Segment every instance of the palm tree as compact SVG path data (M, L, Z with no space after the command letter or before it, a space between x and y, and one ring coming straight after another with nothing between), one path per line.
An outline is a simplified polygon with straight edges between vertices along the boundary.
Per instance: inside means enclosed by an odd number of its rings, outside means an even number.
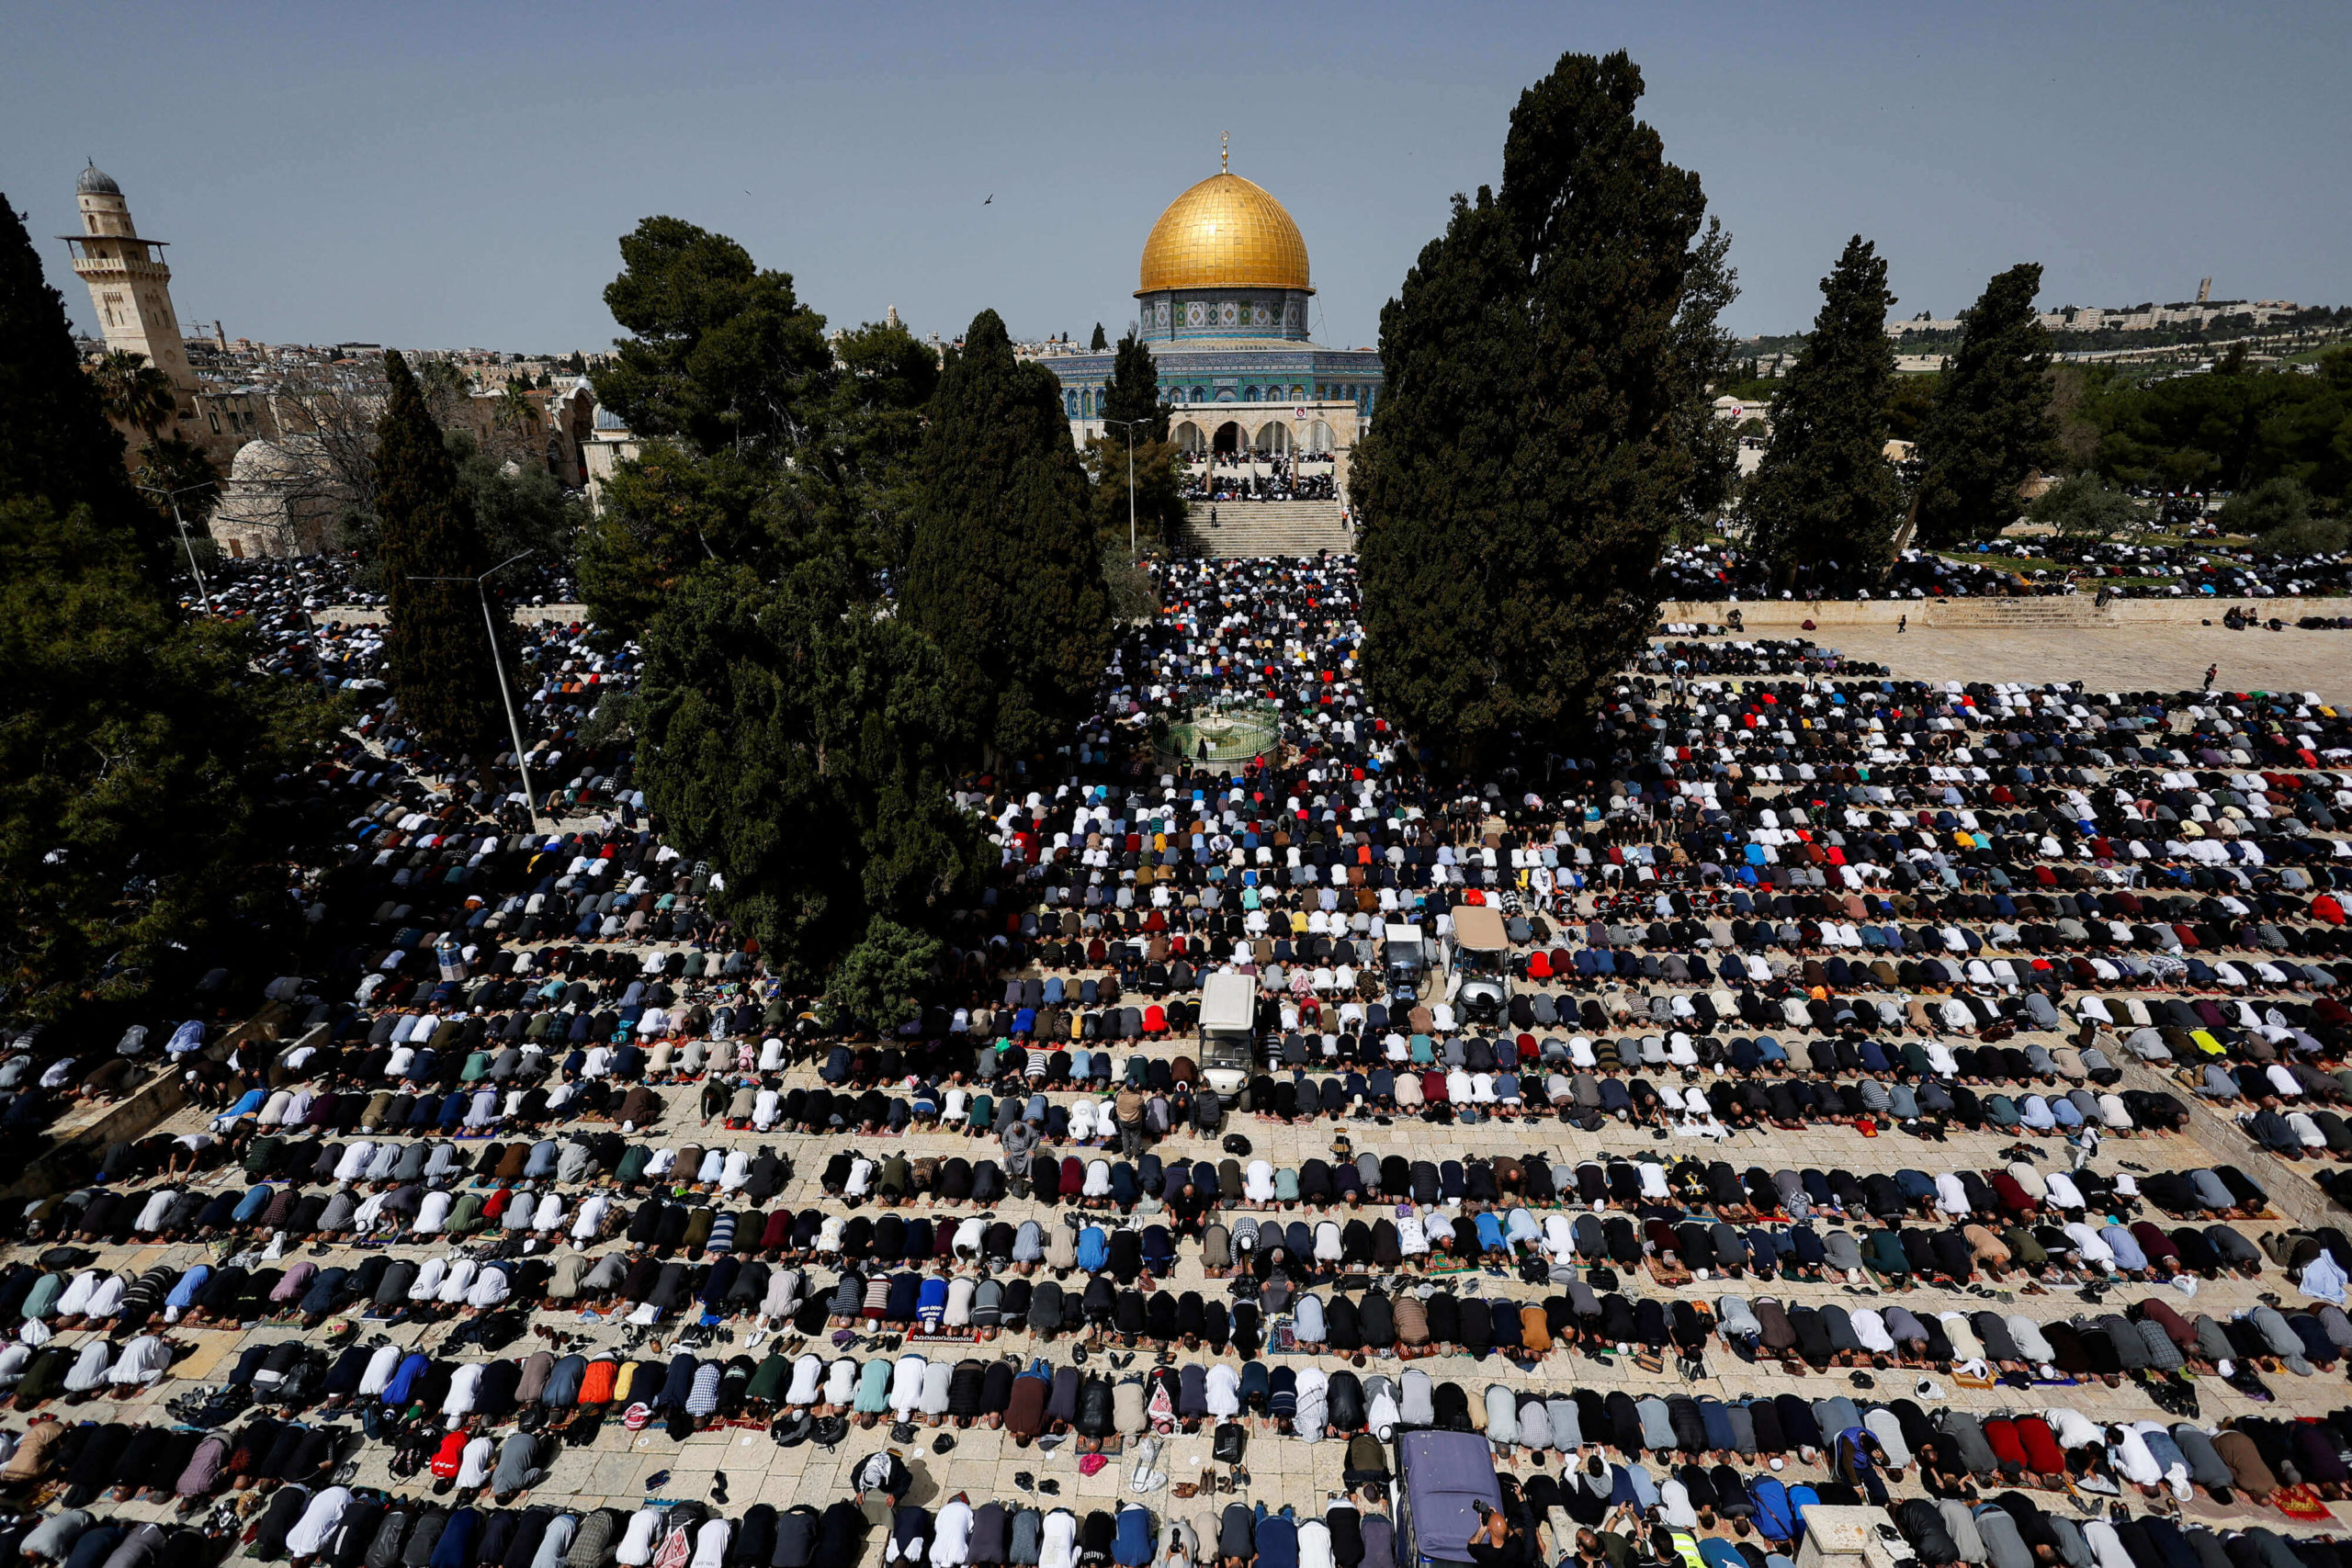
M219 501L220 469L198 445L173 435L147 442L141 449L141 466L135 472L137 482L162 493L153 498L160 513L169 519L175 499L191 526L201 528Z
M538 422L538 410L517 379L510 379L505 382L493 412L493 421L498 427L512 433L518 446L527 454L530 450L530 439Z
M144 355L125 349L107 350L91 372L99 388L105 412L114 421L152 434L173 419L176 412L175 391L168 378L148 363Z

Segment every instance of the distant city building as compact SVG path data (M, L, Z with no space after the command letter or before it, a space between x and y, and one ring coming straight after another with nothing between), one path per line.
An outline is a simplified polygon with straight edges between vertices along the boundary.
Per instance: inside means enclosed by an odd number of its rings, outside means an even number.
M2210 279L2206 279L2198 301L2157 305L2151 303L2124 308L2065 307L2038 313L2039 323L2052 333L2086 333L2105 331L2152 331L2165 328L2201 330L2222 320L2248 318L2256 328L2296 314L2303 308L2293 302L2279 300L2210 300ZM1887 322L1886 334L1896 339L1917 333L1958 333L1964 324L1958 319L1924 318Z

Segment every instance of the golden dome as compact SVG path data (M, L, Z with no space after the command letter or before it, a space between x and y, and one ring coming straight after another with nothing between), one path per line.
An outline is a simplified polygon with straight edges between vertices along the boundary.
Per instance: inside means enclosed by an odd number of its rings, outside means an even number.
M1197 183L1173 201L1154 225L1142 254L1138 295L1190 288L1266 288L1311 292L1307 251L1295 222L1272 195L1245 178L1223 172Z

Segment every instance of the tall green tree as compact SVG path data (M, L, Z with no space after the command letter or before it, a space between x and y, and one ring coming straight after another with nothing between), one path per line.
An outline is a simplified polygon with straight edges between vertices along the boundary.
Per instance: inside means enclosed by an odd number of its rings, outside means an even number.
M1691 452L1675 421L1692 379L1678 322L1705 201L1697 176L1667 162L1657 131L1634 117L1643 80L1629 58L1569 54L1518 101L1505 144L1501 189L1457 198L1445 234L1427 245L1382 315L1383 400L1377 431L1358 447L1351 490L1361 515L1367 682L1374 701L1420 740L1456 756L1538 743L1589 716L1598 691L1655 620L1651 571L1691 478Z
M1132 527L1138 552L1174 542L1188 513L1178 468L1181 451L1171 441L1145 439L1140 430L1131 455L1125 431L1114 428L1089 442L1082 461L1094 484L1091 499L1096 529L1104 541L1126 554ZM1130 459L1132 463L1132 516L1130 503Z
M1099 321L1094 325L1090 346L1091 352L1102 352L1109 344L1102 324Z
M605 291L606 308L631 336L616 341L615 355L591 374L597 398L639 435L681 438L701 453L789 446L805 434L804 411L831 379L834 361L823 337L824 318L797 301L790 275L759 268L735 241L673 218L652 216L619 243L625 269Z
M922 442L924 414L940 380L940 355L900 325L871 322L841 333L832 341L839 371L813 416L814 433L786 471L792 487L796 537L835 537L859 565L861 597L878 597L885 583L904 573L911 556L916 502L913 465Z
M187 953L206 952L232 918L277 886L265 868L282 845L278 779L300 768L326 729L327 710L299 685L253 671L260 642L249 626L185 617L152 572L153 514L137 500L122 467L122 439L104 418L96 388L77 361L60 297L49 288L14 208L0 197L0 1010L57 1020L90 1004L134 1003Z
M569 494L542 463L516 464L512 470L496 456L481 448L465 432L449 432L447 436L458 466L458 482L481 534L485 560L494 563L526 551L531 552L530 567L569 568L575 558L585 521L585 505Z
M2174 490L2248 491L2277 478L2293 479L2322 502L2341 508L2352 495L2352 347L2338 347L2323 355L2315 376L2261 371L2177 377L2132 386L2094 370L2081 404L2082 415L2097 427L2097 461L2100 472L2123 484Z
M1675 321L1675 357L1684 379L1674 423L1690 457L1680 504L1682 525L1692 532L1731 501L1737 480L1738 434L1731 424L1715 417L1713 404L1718 388L1740 373L1736 339L1721 324L1721 313L1738 298L1737 271L1728 264L1730 235L1712 216L1692 250L1680 308Z
M1919 433L1918 455L1923 466L1917 500L1918 535L1927 544L1942 545L1991 536L2017 519L2023 508L2016 491L2030 471L2055 463L2057 426L2050 412L2050 342L2033 310L2041 273L2039 264L2022 264L1994 276L1976 303L1962 314L1962 343L1939 379L1935 405Z
M812 553L842 552L857 563L861 596L874 598L905 568L911 547L910 466L938 375L938 355L899 325L870 323L825 340L823 318L797 304L788 275L757 268L737 242L670 219L647 219L621 245L627 267L605 292L617 320L634 333L593 376L600 399L644 438L638 459L622 465L582 540L579 582L603 640L637 637L684 573L711 560L744 565L773 579Z
M2140 522L2141 513L2134 502L2125 493L2102 484L2093 474L2074 475L2045 491L2030 504L2026 511L2034 522L2054 526L2063 534L2100 537Z
M1134 422L1136 441L1165 442L1168 437L1168 407L1160 397L1156 359L1148 346L1132 333L1119 340L1112 375L1102 387L1100 406L1102 418L1109 422Z
M959 705L975 716L977 738L998 756L1021 756L1061 743L1089 707L1110 647L1111 626L1087 479L1071 443L1057 380L1044 366L1017 360L1003 324L994 310L982 310L943 370L917 463L919 515L900 611L942 649Z
M1762 464L1747 486L1743 502L1753 547L1785 582L1799 567L1813 566L1835 579L1874 581L1893 562L1900 495L1895 472L1884 455L1895 357L1883 323L1894 299L1886 287L1886 262L1859 235L1851 237L1831 275L1820 281L1825 303L1772 404L1772 434Z
M595 375L600 398L647 439L638 457L620 466L582 541L580 581L605 638L638 637L647 659L639 699L627 706L647 801L666 835L722 870L721 909L761 939L769 961L796 984L817 987L846 964L839 985L864 1022L893 1022L937 952L933 937L978 860L977 823L952 802L953 769L974 734L938 647L887 598L913 557L918 457L942 376L939 356L899 325L871 323L825 338L822 319L797 303L786 275L758 269L735 242L668 219L649 219L622 246L627 267L606 294L628 337Z
M2222 509L2219 523L2227 533L2254 536L2254 547L2263 553L2297 555L2311 554L2340 555L2346 547L2347 530L2344 517L2314 514L2309 492L2293 479L2278 478L2233 496Z
M687 572L648 628L636 726L644 748L639 773L651 810L686 852L711 857L725 873L724 911L759 935L770 962L797 984L820 981L879 916L919 927L936 925L978 863L978 825L953 806L951 761L970 733L937 649L908 622L849 602L842 560L809 561L773 586L745 568L709 564Z
M471 577L491 566L454 458L403 356L394 350L386 355L387 398L378 426L374 469L378 517L376 552L388 604L388 672L403 719L429 746L449 757L493 752L506 727L490 637L473 582L422 580Z
M54 498L61 513L78 505L89 508L89 525L131 541L142 570L159 585L170 572L171 531L134 488L126 468L124 438L108 423L101 386L80 364L61 297L49 287L22 220L5 198L0 198L0 499L37 496Z

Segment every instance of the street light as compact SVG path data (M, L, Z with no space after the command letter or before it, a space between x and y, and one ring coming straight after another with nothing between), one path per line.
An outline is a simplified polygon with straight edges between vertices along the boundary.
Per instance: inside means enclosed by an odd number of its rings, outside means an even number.
M208 481L168 491L155 486L140 485L135 487L144 492L164 496L169 501L175 520L188 559L191 574L207 614L211 615L214 611L209 600L209 592L198 570L186 523L176 498L181 494L217 488L215 482Z
M1130 496L1130 558L1134 558L1136 552L1136 507L1133 465L1134 428L1146 421L1103 419L1102 423L1125 427L1128 454L1128 486Z
M528 549L475 576L428 576L411 574L409 581L425 582L469 582L476 586L497 674L502 701L508 720L517 772L520 777L530 821L535 833L539 826L538 802L530 783L525 760L526 747L499 649L495 624L487 601L486 584L488 578L536 552Z

